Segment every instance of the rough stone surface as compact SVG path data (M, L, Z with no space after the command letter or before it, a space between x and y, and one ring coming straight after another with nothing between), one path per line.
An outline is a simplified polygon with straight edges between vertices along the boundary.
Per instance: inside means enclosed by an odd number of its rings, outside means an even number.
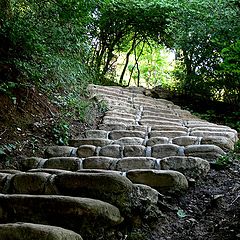
M185 176L181 173L176 171L168 170L131 170L127 172L127 177L134 183L147 185L159 191L160 192L166 192L171 193L182 192L188 189L188 182Z
M82 237L78 234L72 231L57 227L45 225L36 224L28 223L10 223L8 224L0 224L0 236L2 240L56 240L82 240Z
M93 199L76 197L48 195L18 195L14 194L10 195L6 195L0 194L0 219L1 223L14 222L25 222L43 224L52 225L61 227L72 230L78 233L94 232L94 229L98 227L114 226L120 224L123 220L118 209L112 205L102 201Z
M147 201L151 203L152 204L157 204L159 196L159 192L156 190L146 185L140 184L134 184L134 187L136 191L138 198L140 198L147 202Z
M96 155L96 148L98 147L91 145L81 145L83 146L79 146L77 150L77 156L80 158L84 158L94 156Z
M118 123L114 124L108 123L110 124L101 124L99 125L99 129L102 130L104 129L108 131L117 130L124 130L126 129L126 125L122 123Z
M135 124L135 120L133 118L131 119L127 118L123 118L117 117L119 118L115 117L117 118L113 117L104 117L103 123L106 124L116 124L121 123L129 125Z
M176 156L180 155L180 146L172 144L157 144L152 147L152 157L158 158L162 158L170 156Z
M6 184L7 180L11 178L11 174L5 173L0 173L0 193L7 191L8 190L4 188L6 188Z
M185 154L186 156L199 157L208 160L212 162L215 160L217 160L218 157L225 155L225 152L219 147L215 145L190 145L185 148Z
M228 131L217 131L219 132L215 131L192 131L191 134L193 136L207 137L212 136L219 136L226 137L232 140L233 141L237 140L236 139L236 134L234 132Z
M150 137L150 138L155 137L162 137L173 138L181 136L185 136L188 134L184 131L153 131L149 133Z
M45 159L36 157L31 157L29 158L25 158L21 160L20 165L20 170L25 171L32 169L37 168L39 164L42 160L46 160Z
M119 139L115 141L114 140L114 144L125 145L142 145L144 143L144 139L143 138L133 137L124 137Z
M201 144L214 145L218 146L219 147L223 150L226 151L233 150L234 148L234 142L230 139L226 137L216 136L210 136L208 137L203 137L201 141Z
M83 168L86 169L100 169L111 170L115 170L116 166L116 164L118 160L114 158L108 157L98 156L100 157L89 157L83 160Z
M108 131L100 130L89 130L85 132L86 139L87 138L100 138L107 139L108 137Z
M44 153L47 158L56 157L75 157L76 155L76 151L77 149L72 147L66 146L50 146L48 147L47 147Z
M132 137L145 138L145 132L139 131L122 130L114 130L109 133L109 138L113 140L115 140L126 137Z
M179 121L180 122L176 122L167 120L148 120L144 119L146 120L141 120L141 124L144 125L163 125L176 126L180 126L183 124Z
M153 146L159 144L165 144L169 143L169 138L165 137L152 137L147 141L146 145L149 146Z
M62 169L70 171L76 171L80 169L81 167L81 159L74 157L58 157L54 158L51 158L44 162L43 166L42 166L43 168L56 169Z
M9 193L22 194L44 194L45 190L46 184L50 176L50 174L41 172L37 173L25 173L15 174L11 179L11 189L9 189Z
M54 182L60 193L64 195L76 196L92 198L99 199L106 202L110 203L120 208L120 210L126 212L131 208L131 198L133 187L133 185L131 181L117 173L109 172L97 172L93 173L83 172L79 172L77 173L65 173L57 175L54 179Z
M195 145L200 144L201 140L201 138L194 136L183 136L179 137L174 137L176 138L172 139L172 143L177 145L182 146Z
M145 146L139 145L128 145L124 147L123 154L124 157L145 157L146 153L146 151L145 153L146 149Z
M99 156L103 156L115 158L119 158L121 157L121 153L122 147L119 145L113 144L115 145L110 145L102 147L99 152Z
M104 146L109 145L113 142L111 140L107 139L102 139L92 138L90 139L73 139L69 141L69 145L76 147L78 147L82 145L91 145L103 147Z
M183 126L176 126L160 125L152 125L151 129L153 130L151 131L175 131L186 132L186 133L188 132L188 128Z
M175 156L171 156L173 157L168 157L161 159L160 164L161 169L164 170L173 170L178 171L184 174L189 177L196 178L200 177L201 176L205 176L208 172L210 170L210 166L209 162L203 159L196 157L191 157Z
M154 160L153 158L141 157L126 157L118 161L116 166L116 170L121 171L125 171L133 169L153 169L154 167Z

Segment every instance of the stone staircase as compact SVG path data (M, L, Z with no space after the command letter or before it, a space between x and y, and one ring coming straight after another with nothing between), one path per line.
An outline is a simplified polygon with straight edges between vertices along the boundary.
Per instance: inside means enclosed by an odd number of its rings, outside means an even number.
M235 143L238 139L236 131L228 127L207 122L194 116L189 112L164 99L155 99L145 96L142 88L131 88L109 87L90 85L89 90L91 97L95 97L99 103L107 105L108 109L98 130L91 130L79 135L79 138L71 140L69 146L55 146L47 147L45 152L46 158L35 157L23 159L20 164L19 171L13 170L0 170L0 239L38 239L42 240L107 239L127 239L127 228L144 218L150 217L160 212L159 205L163 194L183 194L188 188L188 183L193 179L206 175L210 168L210 164L233 148Z

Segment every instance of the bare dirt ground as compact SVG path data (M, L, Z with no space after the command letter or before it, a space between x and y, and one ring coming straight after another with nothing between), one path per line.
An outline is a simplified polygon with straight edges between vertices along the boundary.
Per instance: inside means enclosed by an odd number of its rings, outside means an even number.
M128 239L137 240L143 239L148 240L185 240L189 239L198 240L235 240L240 239L240 162L235 160L223 169L212 169L206 177L193 181L187 193L181 196L164 196L161 202L159 203L162 214L157 218L145 220L138 228L134 228ZM0 93L0 168L16 168L18 159L25 156L43 156L43 152L46 146L52 145L56 144L52 131L55 120L60 116L57 107L50 103L47 97L33 89L15 89L16 100L15 99ZM88 128L95 128L100 120L100 115L96 114L96 120L90 127L88 124L73 120L72 123L73 134L76 134Z

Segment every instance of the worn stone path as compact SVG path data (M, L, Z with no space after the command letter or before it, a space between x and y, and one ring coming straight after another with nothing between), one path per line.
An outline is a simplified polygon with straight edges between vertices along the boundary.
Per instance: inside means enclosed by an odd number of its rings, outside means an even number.
M109 87L90 85L89 90L91 97L96 97L100 104L106 104L108 109L98 130L88 130L78 138L71 140L69 146L55 146L47 147L45 152L46 158L33 157L21 160L19 171L10 170L0 171L0 234L5 239L35 239L30 236L37 236L37 239L47 240L58 239L66 240L81 239L127 239L124 233L125 225L152 214L158 212L158 202L163 194L183 194L188 188L188 181L207 174L210 168L210 164L233 148L235 143L238 139L236 131L228 127L207 122L194 116L189 112L164 99L155 99L145 96L142 88L131 88Z

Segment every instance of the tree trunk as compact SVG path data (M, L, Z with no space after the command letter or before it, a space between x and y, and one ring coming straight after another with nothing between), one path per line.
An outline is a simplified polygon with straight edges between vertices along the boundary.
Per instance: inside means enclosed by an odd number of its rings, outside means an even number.
M122 85L123 80L127 67L129 62L129 58L133 50L136 46L136 35L135 33L133 40L131 48L128 52L126 56L126 61L122 72L120 77L119 84Z

